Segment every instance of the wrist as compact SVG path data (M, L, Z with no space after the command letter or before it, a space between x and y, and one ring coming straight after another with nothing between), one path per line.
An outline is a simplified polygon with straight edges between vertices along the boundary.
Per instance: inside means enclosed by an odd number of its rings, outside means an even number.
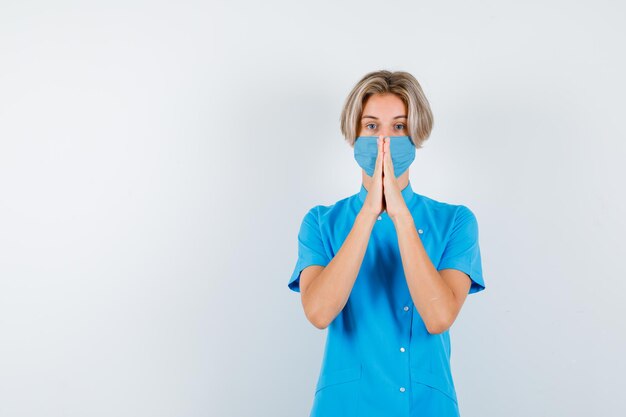
M389 216L394 223L399 223L407 221L413 222L413 218L409 210L407 208L406 210L402 210L401 212Z
M377 219L378 215L372 212L363 209L357 214L357 218L369 224L374 225Z

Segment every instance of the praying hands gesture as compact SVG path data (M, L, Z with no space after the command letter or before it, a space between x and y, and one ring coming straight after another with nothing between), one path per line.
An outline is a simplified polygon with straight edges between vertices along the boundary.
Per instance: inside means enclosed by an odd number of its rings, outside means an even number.
M389 217L393 219L399 215L409 213L396 178L394 171L390 148L390 138L380 135L377 142L378 146L378 152L371 184L366 199L365 204L369 209L373 213L377 216L383 211L387 211Z

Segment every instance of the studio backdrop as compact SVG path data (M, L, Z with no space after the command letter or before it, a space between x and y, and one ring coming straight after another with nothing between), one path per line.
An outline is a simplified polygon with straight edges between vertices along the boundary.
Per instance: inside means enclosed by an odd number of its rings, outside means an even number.
M626 172L624 5L613 1L495 1L479 2L371 1L317 2L135 1L5 1L0 8L0 417L138 417L307 416L311 409L327 334L306 319L300 296L287 287L298 257L298 231L304 215L315 205L330 205L359 192L362 177L352 149L341 134L338 118L347 95L359 78L374 70L407 71L418 79L434 113L433 131L410 167L412 190L436 200L470 207L478 222L485 291L469 295L450 331L451 363L461 416L624 416L621 376L626 374L625 280L623 270L626 199L623 180Z

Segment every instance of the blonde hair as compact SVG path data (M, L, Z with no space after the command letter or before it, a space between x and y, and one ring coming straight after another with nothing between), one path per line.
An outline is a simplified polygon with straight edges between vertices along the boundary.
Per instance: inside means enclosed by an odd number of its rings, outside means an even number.
M345 101L340 118L341 124L341 131L348 143L353 147L359 131L360 119L362 115L363 105L372 94L393 93L400 97L408 109L408 133L416 148L421 148L424 141L428 138L433 127L433 118L429 103L419 83L410 73L402 71L393 72L385 70L381 70L368 73L354 86Z

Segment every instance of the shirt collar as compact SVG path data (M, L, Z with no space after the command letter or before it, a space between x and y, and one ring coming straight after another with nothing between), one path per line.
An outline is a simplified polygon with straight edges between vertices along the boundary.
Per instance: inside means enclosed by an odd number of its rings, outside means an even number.
M404 199L406 205L409 206L409 205L414 197L415 193L413 191L410 180L409 180L406 187L400 191ZM368 192L362 183L361 186L359 193L358 193L361 203L364 203Z

